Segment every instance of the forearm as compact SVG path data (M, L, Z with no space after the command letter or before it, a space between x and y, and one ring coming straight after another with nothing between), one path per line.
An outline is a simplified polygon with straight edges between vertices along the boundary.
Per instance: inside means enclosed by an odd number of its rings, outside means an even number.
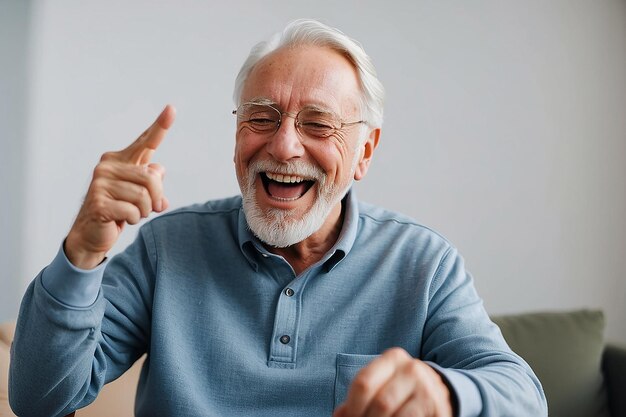
M522 365L515 362L499 361L472 369L438 368L451 384L458 401L458 411L457 416L462 417L476 416L487 417L496 417L504 415L537 416L547 416L545 397L541 387L533 373Z
M28 288L21 306L14 340L11 351L11 363L9 376L10 390L9 394L12 407L19 416L64 415L91 402L95 397L104 383L106 363L103 353L99 346L100 330L106 302L100 296L91 306L84 308L70 307L51 296L42 285L41 273Z
M529 366L509 348L496 325L491 322L475 290L470 275L466 273L463 261L453 250L442 261L437 278L433 280L430 292L432 296L429 306L430 316L425 327L425 342L423 346L424 360L431 361L441 367L440 372L448 379L459 401L459 417L487 417L513 414L536 417L547 415L546 401L541 385Z
M141 231L134 243L123 253L115 257L107 264L88 271L77 269L71 265L61 249L51 264L29 286L21 306L12 352L10 375L10 402L21 416L64 415L93 401L104 384L118 377L145 351L150 331L150 305L153 288L154 267L149 258Z

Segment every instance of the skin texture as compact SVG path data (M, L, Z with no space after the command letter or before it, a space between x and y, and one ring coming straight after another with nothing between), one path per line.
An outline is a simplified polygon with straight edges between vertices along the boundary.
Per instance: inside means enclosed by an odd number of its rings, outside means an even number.
M241 103L261 98L271 100L283 112L297 113L304 105L320 105L350 121L359 120L359 83L354 67L344 56L328 48L303 46L295 48L283 48L265 57L254 68L244 86ZM452 416L451 397L449 390L438 373L400 348L395 348L386 352L363 369L357 376L350 388L346 402L335 410L334 417L433 416ZM318 166L327 174L327 180L343 188L353 179L360 180L365 176L379 139L380 128L369 128L365 142L359 145L359 129L349 129L324 141L316 141L299 136L292 119L286 119L275 134L269 137L255 134L245 127L238 129L234 160L240 186L246 180L248 164L256 160L271 160L283 163L299 159ZM320 229L304 241L286 248L267 248L286 259L298 274L319 260L337 240L342 222L341 202L338 202ZM312 206L316 195L313 188L295 201L277 201L268 195L257 177L256 196L261 207L294 210L301 215ZM354 171L352 167L356 152L358 159Z
M435 417L452 417L451 395L441 376L425 363L411 357L407 352L400 348L394 348L385 352L360 371L355 378L350 387L346 401L334 411L333 417Z
M153 212L167 210L168 202L163 192L164 167L150 161L175 119L175 109L168 105L149 128L134 142L121 151L105 153L94 170L93 177L83 204L65 242L65 253L72 264L83 269L90 269L101 263L118 238L126 223L135 224ZM280 49L262 59L254 68L245 84L242 94L242 102L262 98L271 100L283 112L297 113L305 105L318 105L332 111L346 121L360 120L358 77L352 64L342 55L328 48L309 46ZM452 416L451 394L438 373L400 348L395 348L385 352L360 371L350 388L345 403L335 410L334 417L419 416ZM343 190L352 180L361 180L366 174L379 139L380 128L370 127L364 132L359 127L348 128L325 140L314 140L299 136L292 119L287 117L276 133L268 136L256 135L245 127L237 129L234 161L240 186L246 179L249 163L259 160L269 160L283 164L298 159L317 166L326 174L327 180ZM336 241L342 224L342 209L340 200L333 207L319 230L303 241L285 248L267 248L283 256L298 274L320 259ZM315 185L295 201L281 201L266 193L257 175L255 191L260 207L290 210L300 216L311 208L316 198ZM366 134L365 141L358 140L361 134Z
M163 193L163 178L165 171L163 167L157 164L150 163L153 154L161 143L175 118L175 109L168 105L149 128L137 139L126 148L120 151L105 153L94 170L93 177L83 204L65 241L64 247L66 255L71 263L78 268L92 269L103 261L107 253L116 242L126 223L135 224L153 212L160 212L167 209L169 203Z
M296 48L282 48L265 57L254 67L243 88L241 102L252 101L260 98L270 100L283 112L297 113L304 106L316 105L331 111L347 121L360 120L359 85L355 69L345 57L330 49L311 46L301 46ZM282 163L299 160L318 166L327 175L327 182L343 190L353 179L360 180L366 175L381 129L371 129L364 144L357 149L360 127L350 127L325 140L303 138L296 130L293 118L287 117L277 132L270 136L257 135L245 127L239 128L236 135L235 162L237 177L242 189L247 175L247 167L251 162L259 160L270 160ZM338 201L320 229L308 238L287 248L267 248L287 259L297 274L319 260L336 241L341 227L341 202ZM261 209L271 208L295 211L297 218L311 208L316 198L317 183L296 201L280 201L268 196L257 175L256 186L256 197ZM356 169L352 170L355 153L359 153Z

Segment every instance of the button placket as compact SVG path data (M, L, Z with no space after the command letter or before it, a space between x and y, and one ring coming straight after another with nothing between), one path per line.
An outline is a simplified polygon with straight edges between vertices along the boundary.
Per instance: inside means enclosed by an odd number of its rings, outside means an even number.
M281 290L277 305L273 334L271 339L270 354L268 366L272 367L289 368L295 368L297 349L297 342L300 318L301 306L301 295L302 289L309 277L309 273L294 280Z

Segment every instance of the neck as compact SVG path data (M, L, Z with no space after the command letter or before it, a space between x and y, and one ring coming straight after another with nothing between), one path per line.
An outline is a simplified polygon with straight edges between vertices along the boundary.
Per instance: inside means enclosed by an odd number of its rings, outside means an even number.
M322 259L325 255L337 241L343 225L344 211L343 203L340 201L333 209L320 229L304 240L288 247L282 248L277 248L265 245L269 252L282 256L291 265L297 276L309 267Z

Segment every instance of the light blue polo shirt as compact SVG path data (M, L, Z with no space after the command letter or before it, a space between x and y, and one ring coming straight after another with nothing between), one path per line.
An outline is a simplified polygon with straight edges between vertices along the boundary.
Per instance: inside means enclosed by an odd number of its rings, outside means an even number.
M103 384L120 376L141 354L148 353L137 391L136 416L159 416L328 416L344 400L350 384L359 369L390 347L401 347L441 372L458 397L460 416L547 415L545 399L539 382L527 364L509 349L496 326L489 320L458 251L440 235L402 215L362 203L350 192L345 199L345 215L339 239L322 259L297 276L286 260L268 251L247 227L240 197L212 201L163 214L144 225L128 249L92 271L74 269L61 250L52 263L31 283L22 304L12 355L10 383L10 402L23 416L64 415L93 401Z

